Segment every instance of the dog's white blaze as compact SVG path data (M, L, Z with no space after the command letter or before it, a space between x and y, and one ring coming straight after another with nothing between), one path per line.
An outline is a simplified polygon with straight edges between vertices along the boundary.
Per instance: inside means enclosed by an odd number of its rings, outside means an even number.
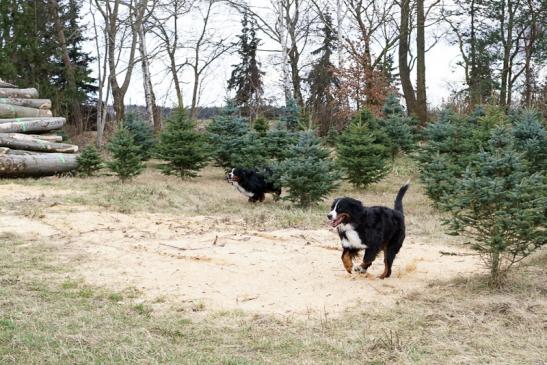
M339 202L336 202L336 203L333 209L329 214L332 218L330 219L335 220L337 217L337 211L336 213L337 206Z
M248 197L251 197L255 195L251 192L249 192L242 187L236 182L235 181L231 183L235 186L237 190L243 194Z

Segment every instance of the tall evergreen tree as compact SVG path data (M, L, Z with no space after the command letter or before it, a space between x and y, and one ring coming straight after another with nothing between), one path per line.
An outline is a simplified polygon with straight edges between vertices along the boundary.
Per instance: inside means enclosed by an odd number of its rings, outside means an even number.
M242 24L242 30L237 44L239 47L238 53L241 59L239 64L233 66L233 70L230 78L228 81L228 89L236 92L235 99L236 105L240 106L244 115L248 115L251 120L255 119L261 104L261 99L263 92L263 83L262 78L264 73L260 68L260 63L257 57L257 50L261 40L257 37L256 32L257 26L255 21L246 10L243 15Z
M74 99L78 102L82 103L90 98L96 89L91 73L90 66L92 59L82 48L84 40L83 35L85 29L81 24L80 3L76 0L67 0L59 1L58 15L64 30L66 44L70 61L75 70L77 92L72 92L68 86L58 35L55 29L53 16L47 0L24 0L20 1L6 0L0 0L0 78L22 86L37 87L41 97L53 99L53 110L55 114L67 116L72 123L71 112Z
M323 39L320 47L310 53L319 57L313 65L307 79L310 89L307 104L310 110L312 119L315 125L319 127L318 131L320 135L326 135L332 126L335 119L336 111L336 102L335 89L338 83L335 73L335 67L331 61L331 57L336 50L337 37L330 12L328 10L324 13L322 30Z

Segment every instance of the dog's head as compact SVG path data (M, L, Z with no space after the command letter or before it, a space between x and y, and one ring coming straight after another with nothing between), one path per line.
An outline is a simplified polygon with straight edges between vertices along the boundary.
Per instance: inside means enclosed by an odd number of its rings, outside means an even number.
M334 200L331 207L331 211L327 214L327 218L328 218L332 227L336 227L341 224L346 224L354 222L359 221L363 213L364 208L361 202L352 198L345 197L341 198L338 198Z
M225 176L229 183L238 182L244 179L249 176L250 172L251 171L246 169L240 168L234 168Z

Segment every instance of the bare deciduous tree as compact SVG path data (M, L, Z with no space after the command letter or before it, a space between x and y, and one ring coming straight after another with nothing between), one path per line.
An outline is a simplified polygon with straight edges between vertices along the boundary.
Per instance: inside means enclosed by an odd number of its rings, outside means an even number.
M218 1L212 0L208 0L203 7L199 6L197 10L201 16L202 20L200 31L195 40L188 40L183 48L190 50L193 56L187 58L185 62L178 66L179 68L186 67L191 67L193 78L192 97L190 109L190 115L192 119L196 118L197 108L200 92L200 87L202 84L205 73L212 64L233 48L233 44L228 42L227 38L218 36L213 33L210 28L210 22L213 8Z
M140 28L146 6L146 0L141 0L138 2L131 0L127 3L120 0L95 0L96 7L102 15L105 25L107 36L109 79L116 116L116 120L119 124L124 118L125 111L124 100L126 94L131 80L135 62L136 49L138 38L138 29ZM129 43L129 53L125 59L126 62L125 73L122 83L118 82L118 77L121 72L119 69L120 55L126 49L125 44Z
M193 4L193 0L163 0L157 5L156 10L151 16L151 21L153 21L153 25L150 30L156 37L159 42L159 47L166 53L168 60L168 64L167 68L172 78L176 94L178 107L183 110L184 106L183 95L179 75L179 69L177 59L177 51L181 46L180 42L181 32L181 18L192 9Z

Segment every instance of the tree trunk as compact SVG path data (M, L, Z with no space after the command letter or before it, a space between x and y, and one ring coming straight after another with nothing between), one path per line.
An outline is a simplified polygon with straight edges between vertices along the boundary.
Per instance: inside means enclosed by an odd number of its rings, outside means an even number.
M15 88L15 85L11 84L6 82L1 79L0 80L0 88Z
M503 60L501 74L500 98L499 102L501 106L508 106L508 89L510 82L511 65L510 64L511 51L513 44L513 31L515 7L518 6L518 1L514 8L512 0L502 0L502 12L500 15L500 31L503 48ZM508 16L507 20L507 24L505 23L506 11Z
M114 108L116 113L116 121L119 126L124 119L125 111L124 98L129 86L135 62L135 55L138 36L138 30L143 19L143 15L146 8L147 0L142 0L131 13L129 21L132 35L132 38L129 49L129 55L127 59L127 66L123 83L120 85L117 79L117 43L116 38L118 31L120 31L119 7L122 2L119 0L113 1L113 8L106 14L105 18L108 35L108 49L109 77L110 85L112 92Z
M3 98L38 98L38 91L34 88L23 89L11 88L0 88L0 97Z
M65 118L59 117L51 117L47 118L45 117L43 118L28 118L6 119L0 119L0 133L17 133L38 132L49 131L58 129L62 128L65 123Z
M49 0L51 7L51 12L53 19L54 26L56 30L64 64L64 70L68 85L70 95L69 96L71 100L71 116L75 122L78 133L83 133L83 121L80 101L78 97L78 89L76 81L76 74L69 55L63 28L59 18L59 8L57 0Z
M0 156L0 177L7 177L46 176L73 170L78 168L77 155L73 154L54 153L19 155L9 153L9 154Z
M53 113L49 110L32 108L14 105L8 104L4 104L0 103L0 118L11 118L34 117L51 117Z
M194 81L192 93L192 97L190 113L191 120L196 120L197 114L196 105L197 107L197 99L199 87L199 78L200 76L197 70L198 65L196 63L194 70Z
M13 133L0 133L0 147L7 147L13 149L28 150L30 151L47 152L77 153L78 149L78 146L67 144L52 142L48 142L40 139L36 139L23 134Z
M400 78L404 96L406 103L408 115L413 115L415 111L416 98L413 85L412 85L410 68L408 63L409 41L410 32L409 27L409 22L411 14L410 7L410 0L402 0L401 5L401 17L398 54L399 68Z
M155 133L158 134L161 130L161 123L159 111L156 104L156 101L151 80L150 65L149 55L146 46L146 41L143 22L141 22L139 29L139 48L141 55L141 62L143 74L143 83L145 94L146 105L149 116L150 123L153 128Z
M288 61L288 41L286 25L282 3L278 2L279 9L277 10L278 14L279 34L281 49L282 76L283 80L283 86L285 98L285 102L286 102L293 97L291 90L291 86L290 69Z
M52 135L42 134L44 135L36 134L22 134L22 136L30 137L36 139L42 140L50 142L61 142L63 141L63 137L58 135Z
M292 44L291 48L289 52L289 59L290 63L291 73L292 88L293 96L297 104L301 109L304 107L304 103L302 94L301 89L301 80L298 67L299 61L300 56L298 51L298 47L296 44Z
M13 105L32 108L43 109L47 109L47 110L51 109L51 100L47 99L30 99L10 98L0 98L0 104L4 104Z
M175 55L173 49L173 53L169 52L168 51L170 62L170 67L176 92L178 104L178 108L181 110L185 109L184 108L184 104L182 91L180 86L180 82L178 76L176 65Z
M337 0L336 3L337 31L336 29L337 39L337 52L338 64L338 68L343 68L343 32L342 34L343 26L342 28L343 20L343 7L342 9L343 0Z
M482 102L482 90L480 90L481 81L478 78L477 72L476 49L476 40L475 21L476 9L475 4L475 0L472 0L470 6L470 53L469 57L470 61L470 76L467 81L468 83L470 98L471 106L473 107L478 104Z
M417 48L417 72L416 95L416 115L422 126L424 126L427 122L427 109L425 63L425 23L424 0L417 0L417 36L416 40Z

